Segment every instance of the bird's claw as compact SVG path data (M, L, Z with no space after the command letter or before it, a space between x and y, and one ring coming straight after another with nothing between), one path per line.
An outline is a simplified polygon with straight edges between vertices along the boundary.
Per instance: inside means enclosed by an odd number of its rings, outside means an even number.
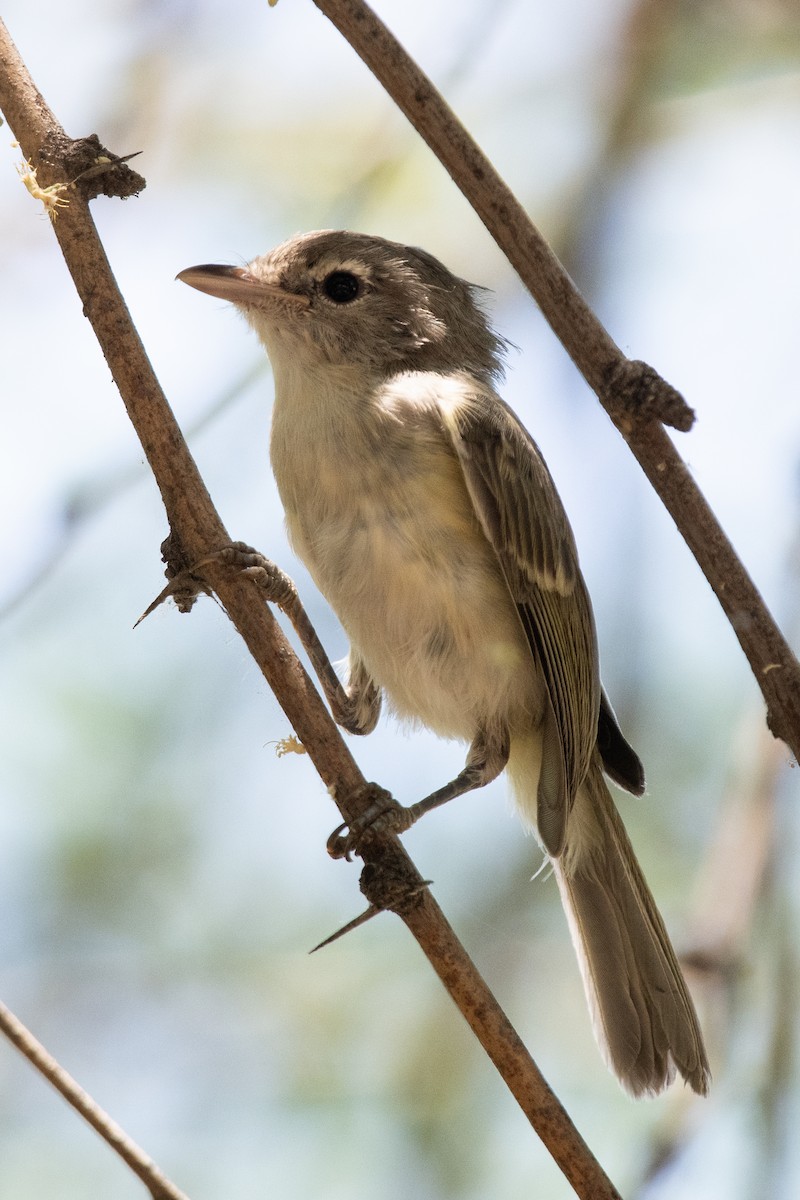
M335 829L327 840L327 851L332 858L351 860L354 853L358 853L364 841L380 835L397 835L406 831L415 822L410 810L401 805L388 791L373 783L367 783L359 792L360 796L369 795L370 802L361 814L350 822L344 822Z
M276 603L281 607L297 599L295 585L280 567L244 542L235 541L215 553L214 558L240 571L256 583L267 600Z

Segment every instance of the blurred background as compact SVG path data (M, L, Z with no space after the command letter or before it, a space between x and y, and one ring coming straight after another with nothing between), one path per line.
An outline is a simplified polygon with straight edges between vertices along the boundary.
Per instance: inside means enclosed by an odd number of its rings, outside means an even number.
M0 399L0 555L0 995L192 1199L375 1200L556 1200L570 1192L398 920L386 915L311 958L308 949L361 909L357 866L330 862L323 845L338 816L306 757L275 755L289 725L217 604L204 598L188 617L165 605L134 631L132 624L163 585L158 546L168 530L156 488L41 211L19 184L9 128L0 128ZM702 1102L679 1090L638 1105L623 1095L597 1054L555 885L512 812L503 780L428 817L404 839L419 868L584 1136L626 1197L758 1200L800 1195L798 1019L798 783L788 752L765 732L763 703L737 642L697 567L624 445L464 199L346 44L310 1L170 0L11 1L5 19L37 83L70 135L95 133L118 154L135 151L148 188L136 200L96 200L93 212L125 298L226 525L292 573L332 657L346 654L344 634L287 547L267 454L272 379L255 339L230 308L173 282L176 272L199 261L244 262L301 229L349 227L424 246L459 274L491 288L495 324L514 344L504 394L540 442L571 516L597 616L606 689L648 770L648 796L618 802L677 947L685 953L712 1060L714 1091ZM652 362L697 408L697 426L678 446L782 626L797 644L800 423L796 376L800 256L800 13L794 0L379 0L377 10L429 73L518 194L625 352ZM141 1195L141 1186L8 1044L0 1043L0 1196L5 1200ZM384 722L370 739L352 741L361 768L410 803L459 770L464 748Z

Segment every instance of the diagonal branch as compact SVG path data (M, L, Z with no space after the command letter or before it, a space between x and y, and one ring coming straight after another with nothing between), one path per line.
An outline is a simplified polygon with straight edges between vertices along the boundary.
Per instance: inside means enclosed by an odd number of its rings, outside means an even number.
M86 314L92 325L159 486L171 528L171 550L191 566L231 543L157 381L119 291L81 190L69 192L70 202L54 223L54 229ZM619 1200L616 1191L547 1084L396 838L387 838L364 845L365 871L401 879L400 900L388 905L398 911L568 1181L579 1196L596 1200ZM208 580L250 650L347 821L359 814L357 797L364 780L323 703L251 580L212 561L207 568ZM36 88L0 20L0 105L27 159L40 171L42 185L51 186L69 180L52 155L42 160L42 145L69 142Z
M7 1007L0 1002L0 1030L29 1061L125 1162L149 1190L154 1200L187 1200L186 1196L164 1175L156 1165L125 1132L64 1069Z
M447 170L530 291L551 326L618 428L678 527L721 604L746 655L765 700L769 727L800 758L800 665L664 428L661 421L687 431L694 417L679 395L647 365L628 360L584 301L569 276L504 181L424 73L363 0L313 0L356 51Z

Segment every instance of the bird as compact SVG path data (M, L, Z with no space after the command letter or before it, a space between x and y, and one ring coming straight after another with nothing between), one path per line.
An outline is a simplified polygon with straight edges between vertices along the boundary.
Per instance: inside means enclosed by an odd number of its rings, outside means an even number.
M708 1094L710 1070L697 1015L666 929L604 777L636 796L645 792L644 767L622 732L600 680L596 625L567 514L537 443L499 394L506 341L493 329L484 307L483 290L463 280L424 250L363 233L326 229L295 236L244 267L210 264L187 268L176 278L200 291L233 303L258 335L272 364L275 392L269 450L291 544L341 621L351 645L338 720L353 733L371 732L384 696L395 716L468 744L466 763L458 777L406 809L405 828L428 810L507 772L518 811L552 865L578 959L594 1031L603 1057L626 1091L634 1097L659 1094L678 1074L697 1094Z

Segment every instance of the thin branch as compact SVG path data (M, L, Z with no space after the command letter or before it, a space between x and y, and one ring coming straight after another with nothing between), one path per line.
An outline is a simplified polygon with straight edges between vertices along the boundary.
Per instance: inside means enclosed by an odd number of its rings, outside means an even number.
M125 1162L149 1190L154 1200L187 1200L186 1195L176 1187L125 1132L64 1069L7 1007L0 1002L0 1029L22 1054L48 1081Z
M569 265L579 261L590 248L582 246L586 239L586 215L589 208L596 214L596 198L607 196L624 163L642 140L651 96L663 73L663 63L671 48L674 31L679 22L681 0L634 0L621 29L615 49L613 77L599 101L602 106L600 137L593 149L588 167L582 172L580 187L561 210L558 244L562 260Z
M683 962L704 975L707 987L725 988L747 968L748 948L765 883L774 864L778 794L785 764L776 745L761 728L753 732L749 716L735 733L730 752L730 771L704 861L699 871L695 897L685 930ZM722 1001L708 1006L718 1014L729 1012L729 1005Z
M212 503L154 373L119 292L84 198L78 189L53 226L88 319L92 325L159 486L170 523L171 536L187 566L205 559L231 541ZM414 900L391 904L399 912L577 1195L593 1200L613 1200L619 1196L541 1074L453 932L397 838L386 838L363 846L367 868L405 881L401 891ZM250 579L212 563L207 568L208 580L250 650L347 822L359 814L357 795L364 780L321 699ZM33 84L5 28L0 21L0 104L27 158L40 170L43 186L65 182L54 160L43 161L40 152L45 141L64 139L63 132Z
M789 745L796 759L800 760L800 665L660 421L688 430L692 415L678 394L648 367L628 360L583 300L568 275L503 180L430 81L363 0L313 0L355 50L442 163L530 291L550 325L624 437L694 555L735 631L766 701L769 728Z

